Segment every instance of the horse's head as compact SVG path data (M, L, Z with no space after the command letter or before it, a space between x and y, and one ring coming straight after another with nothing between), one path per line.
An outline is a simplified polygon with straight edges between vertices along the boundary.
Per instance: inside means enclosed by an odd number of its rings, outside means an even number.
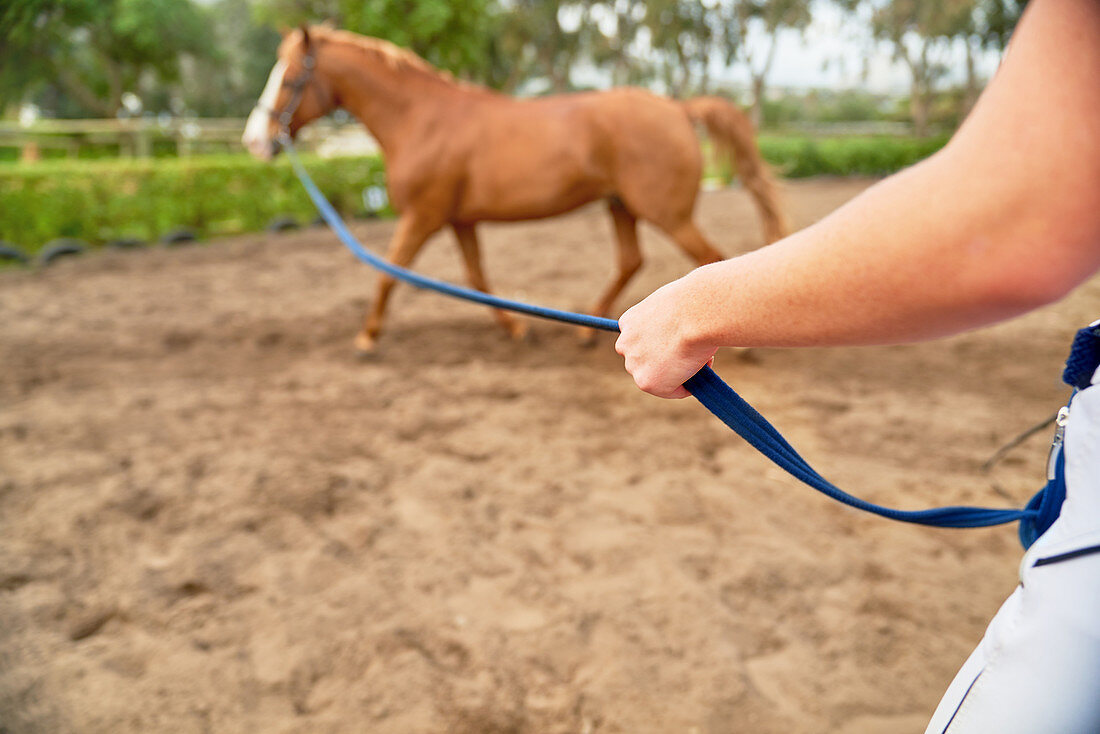
M242 141L246 148L255 156L268 161L280 150L279 133L285 131L293 138L302 127L332 110L336 105L336 99L329 81L318 64L321 45L316 28L310 29L303 25L300 29L285 34L278 50L278 58L259 100L248 118Z

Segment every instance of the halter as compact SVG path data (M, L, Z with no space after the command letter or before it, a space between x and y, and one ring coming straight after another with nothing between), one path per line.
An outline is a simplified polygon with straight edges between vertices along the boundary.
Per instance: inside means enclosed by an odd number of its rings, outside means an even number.
M305 92L313 78L313 73L316 67L316 61L313 48L311 45L303 56L301 62L304 71L296 78L289 82L283 80L282 87L289 87L292 91L290 99L281 112L271 109L264 110L270 115L268 116L279 125L278 141L282 144L286 140L290 139L290 125L294 115L304 98Z

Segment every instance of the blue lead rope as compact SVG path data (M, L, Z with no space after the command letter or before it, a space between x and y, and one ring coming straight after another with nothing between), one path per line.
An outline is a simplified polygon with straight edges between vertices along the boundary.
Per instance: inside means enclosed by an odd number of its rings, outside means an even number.
M958 506L915 511L905 511L884 507L852 496L826 480L811 467L764 417L745 401L708 366L704 367L684 384L685 388L719 419L770 460L800 481L841 503L894 520L930 526L954 528L985 527L1021 521L1021 539L1038 537L1056 519L1064 493L1064 486L1057 502L1051 501L1058 493L1048 491L1050 484L1038 493L1025 509L998 509ZM348 230L344 222L307 173L288 138L282 143L299 179L322 216L339 238L358 259L384 273L414 286L472 302L552 320L613 332L620 331L616 320L571 312L515 301L430 278L392 264L363 247Z

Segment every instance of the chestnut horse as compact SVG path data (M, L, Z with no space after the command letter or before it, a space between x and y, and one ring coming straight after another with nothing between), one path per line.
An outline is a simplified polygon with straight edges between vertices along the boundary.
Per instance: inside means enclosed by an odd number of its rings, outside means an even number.
M692 122L702 122L719 146L731 152L734 165L758 207L767 241L783 237L788 230L772 181L754 143L752 125L738 108L719 98L703 97L680 103L633 87L520 100L451 78L413 54L387 42L317 25L287 33L279 49L278 60L247 124L243 142L254 155L267 160L277 154L279 126L284 123L293 137L303 126L340 106L358 118L377 140L385 159L390 200L400 216L386 257L395 264L408 266L428 238L448 224L457 236L471 287L487 292L475 227L479 221L512 221L556 216L598 199L607 199L618 246L618 273L594 306L593 314L607 316L614 301L642 263L637 234L638 219L652 222L700 265L722 259L692 221L703 160ZM378 336L394 279L381 275L376 296L355 343L359 351L371 350ZM512 315L498 310L494 315L512 336L522 336L525 326Z

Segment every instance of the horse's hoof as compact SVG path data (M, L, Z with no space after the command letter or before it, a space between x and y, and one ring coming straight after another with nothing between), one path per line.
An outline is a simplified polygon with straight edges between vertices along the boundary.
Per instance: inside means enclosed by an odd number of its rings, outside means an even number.
M356 337L354 341L355 352L357 357L361 359L370 356L374 353L375 345L375 339L369 335L364 333L360 333Z
M518 321L511 324L506 327L512 340L518 342L528 342L531 333L528 323Z

